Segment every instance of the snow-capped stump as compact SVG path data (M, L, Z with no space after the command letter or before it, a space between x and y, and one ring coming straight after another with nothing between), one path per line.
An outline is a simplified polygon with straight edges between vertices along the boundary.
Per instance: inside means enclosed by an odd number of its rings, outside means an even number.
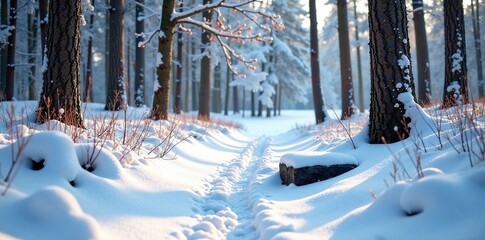
M298 186L305 185L335 177L351 170L358 166L358 161L352 156L340 153L324 152L306 152L304 153L292 153L286 154L280 159L279 170L282 183L286 185L293 183Z

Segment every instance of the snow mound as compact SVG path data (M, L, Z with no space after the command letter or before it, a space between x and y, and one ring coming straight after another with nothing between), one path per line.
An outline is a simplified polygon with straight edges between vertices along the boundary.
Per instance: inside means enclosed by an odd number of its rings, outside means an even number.
M334 152L299 152L297 153L288 153L282 156L280 160L280 164L284 164L288 167L301 168L301 167L321 165L322 166L329 166L341 164L351 164L358 165L358 161L352 156L347 154Z
M76 144L75 147L79 164L86 169L90 168L94 169L92 173L100 177L111 179L121 179L123 171L122 170L122 166L120 162L114 154L106 149L101 147L94 146L94 144Z
M23 239L100 239L100 233L99 226L96 220L83 212L74 196L67 191L59 187L51 186L38 191L22 200L9 203L11 206L3 208L2 217L0 221L0 227L1 231L13 236Z
M0 149L0 163L2 167L0 170L0 175L5 176L12 165L12 160L16 160L15 168L19 171L13 181L13 186L16 186L23 191L30 192L36 191L47 185L68 186L70 181L74 180L82 169L77 161L76 152L73 144L70 138L61 132L53 131L35 133L19 139L15 142Z
M485 234L485 229L481 226L485 219L485 210L480 206L485 200L485 167L481 166L462 173L448 174L437 174L428 176L416 181L406 182L400 182L387 190L374 203L355 210L343 218L343 222L338 227L334 235L335 239L408 239L409 235L396 235L404 229L411 231L414 239L481 239Z

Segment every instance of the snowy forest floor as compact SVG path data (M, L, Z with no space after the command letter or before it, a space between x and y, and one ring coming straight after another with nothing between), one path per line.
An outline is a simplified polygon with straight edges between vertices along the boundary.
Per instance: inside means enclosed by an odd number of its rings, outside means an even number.
M485 219L485 209L478 207L485 200L484 135L484 106L458 108L442 111L436 108L422 109L408 102L408 111L413 119L414 128L410 138L398 143L383 145L368 145L365 114L346 121L330 120L320 126L313 126L313 111L283 111L281 116L269 118L242 118L238 115L225 116L215 115L214 123L200 122L189 116L169 121L143 121L148 109L128 109L127 114L106 112L101 104L85 104L86 130L73 129L54 120L42 125L33 123L34 102L2 102L0 106L1 117L0 136L0 193L5 193L0 199L0 238L43 239L327 239L481 239L485 234L481 224ZM344 155L358 162L358 168L337 177L305 186L282 185L277 168L283 156L298 156L299 165L331 152ZM245 130L234 127L242 124ZM326 165L323 156L320 164Z

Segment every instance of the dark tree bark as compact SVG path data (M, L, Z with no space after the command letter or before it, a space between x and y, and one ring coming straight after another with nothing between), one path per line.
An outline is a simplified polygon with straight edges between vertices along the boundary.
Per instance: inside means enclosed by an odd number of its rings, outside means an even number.
M66 0L64 1L50 1L49 6L50 15L49 20L47 47L47 68L43 75L43 88L39 104L39 108L37 114L37 121L41 123L54 119L62 121L67 124L79 127L83 127L83 119L81 109L81 105L79 88L80 80L80 47L81 1L75 0Z
M255 103L255 93L251 91L251 104L250 102L251 106L251 117L255 117L256 116Z
M105 17L105 62L105 88L106 96L110 95L109 94L109 87L108 85L110 80L109 71L110 65L109 67L110 52L110 31L110 17L111 13L110 0L106 0L105 3L107 10L106 8Z
M277 112L280 108L281 89L281 85L279 83L275 85L274 105L274 111L273 115L276 116L277 116ZM278 59L276 53L274 56L274 66L277 66Z
M127 106L131 104L131 93L132 95L131 88L131 66L132 68L131 59L131 53L132 41L131 43L132 38L127 38L127 42L125 46L125 56L126 64L125 66L126 70L126 74L123 76L126 76L125 87L125 102ZM131 27L129 26L126 28L127 32L131 32Z
M224 115L226 115L227 117L229 110L230 92L230 84L232 77L232 73L229 68L226 68L226 78L225 93L224 110Z
M212 98L212 112L219 113L220 113L222 109L221 96L221 80L222 78L221 67L219 63L214 69L214 82Z
M417 58L417 67L418 79L417 83L418 87L418 100L421 105L431 104L430 74L427 39L424 16L423 1L421 0L413 0L412 4L413 8L413 16L415 31L416 50Z
M258 111L257 115L258 117L262 117L263 107L261 100L260 101L258 97ZM263 61L262 64L262 72L266 71L266 65ZM260 91L259 94L260 97L263 93L263 91Z
M123 109L126 103L126 98L124 78L124 15L124 0L110 0L110 29L109 60L109 69L108 74L109 78L108 85L108 90L106 100L105 110L117 111Z
M281 116L282 100L283 95L282 94L282 87L280 86L278 90L279 90L278 95L279 96L278 101L278 115Z
M39 8L40 28L41 42L42 52L42 56L43 58L45 53L44 49L47 43L48 22L48 13L49 1L47 0L39 0Z
M0 101L4 100L5 94L6 81L7 63L7 48L3 47L5 48L0 48ZM1 10L0 15L0 25L7 26L8 24L8 4L7 0L1 0L0 5Z
M278 92L279 86L277 83L274 87L275 89L275 93L273 97L274 106L273 111L273 116L277 116L278 102L279 95Z
M354 94L350 53L349 34L348 27L347 4L347 0L337 0L338 16L338 23L339 45L340 61L341 83L341 94L342 114L341 118L344 119L351 117L355 113Z
M192 95L192 111L197 111L198 109L198 90L199 90L197 78L196 73L197 68L197 64L194 63L194 61L191 61L190 66L191 74L192 92L191 97ZM191 38L190 44L191 46L191 51L190 51L192 56L196 54L196 45L194 41L194 38Z
M142 107L145 103L145 50L144 46L139 46L144 39L141 37L136 37L135 63L135 85L134 89L135 89L134 93L135 107ZM135 28L135 32L139 34L143 33L145 30L144 9L143 4L144 6L144 0L136 0L135 14L136 16L135 23L136 21ZM141 19L137 18L141 17Z
M8 25L10 28L10 34L7 40L8 44L7 49L7 62L6 79L6 83L5 92L6 100L9 101L13 100L14 90L15 68L15 60L16 38L16 24L18 8L17 7L17 0L11 0L10 3L9 12Z
M211 62L209 56L204 56L201 60L200 80L199 103L199 108L198 119L210 119L210 112L211 90ZM208 44L210 44L211 33L203 30L201 40L202 45L201 52L204 53ZM202 18L210 22L212 18L211 11L204 11ZM211 3L211 0L203 0L203 4L207 4Z
M414 86L411 65L408 59L410 59L410 48L407 42L408 36L406 9L404 0L387 1L373 0L368 0L369 12L369 39L371 78L371 97L369 134L370 138L370 143L383 143L383 140L388 143L396 142L408 137L409 127L406 125L408 120L404 118L405 110L403 105L398 99L399 94L404 93L414 93Z
M155 92L153 103L152 118L157 120L161 119L164 120L168 119L168 111L170 92L170 85L172 62L172 52L174 39L174 31L176 23L171 20L171 15L174 10L175 4L175 0L164 0L162 7L162 14L160 28L160 32L163 33L159 38L159 43L157 61L158 65L157 69L158 85Z
M246 105L245 107L246 103L246 90L244 89L243 88L242 95L243 93L242 98L242 116L243 118L245 117Z
M321 88L320 75L319 57L318 48L318 34L316 14L316 7L315 0L309 0L310 18L310 30L311 64L312 86L313 104L314 102L315 119L317 124L324 122L325 119L324 104Z
M257 115L258 117L262 117L263 106L261 101L260 100L256 101L258 102L258 111ZM259 91L259 96L263 95L262 94L262 90L260 93Z
M91 33L88 40L87 53L86 68L85 82L84 89L83 102L88 102L92 100L92 84L93 80L92 76L92 72L93 46L93 41L92 37L94 33L94 12L90 12L89 23L89 30ZM96 0L92 0L91 3L94 7L95 1Z
M358 24L359 24L358 20L357 9L356 0L353 0L355 25L355 40L357 43L356 49L357 65L357 71L358 79L359 87L358 85L359 99L359 109L361 113L365 113L364 92L364 86L362 73L361 54L361 49L359 39L359 33Z
M181 102L182 94L182 76L183 70L182 66L183 58L183 51L184 43L183 34L181 29L180 28L177 34L177 62L176 69L175 90L175 94L174 99L175 97L174 106L174 112L175 114L179 114L181 113L182 101ZM183 0L178 1L178 8L179 8L181 12L183 8Z
M472 18L474 37L475 52L477 68L478 93L479 97L481 98L485 96L485 84L483 74L482 64L483 64L482 60L481 43L480 24L479 1L477 0L475 4L473 0L471 2L472 14Z
M29 54L28 59L30 75L28 79L28 99L33 100L37 99L37 84L36 73L37 69L36 66L36 62L37 54L36 56L37 44L37 24L36 17L38 14L38 9L34 12L28 14L28 50Z
M238 93L239 91L237 86L235 86L231 89L233 89L233 113L235 114L240 112L239 105L239 95Z
M181 30L179 29L178 33L177 34L177 62L176 69L175 90L175 94L174 99L175 97L174 106L174 113L176 114L180 114L181 112L181 98L182 92L181 94L182 88L182 75L183 67L182 69L183 53L183 35Z
M460 104L468 103L468 87L467 78L466 55L466 46L464 26L463 4L461 0L443 0L445 28L445 78L443 96L443 103L442 107L446 108Z
M190 85L190 81L191 83L190 76L190 69L191 71L190 63L190 59L189 55L190 49L190 45L187 41L185 45L186 50L185 59L185 68L184 66L185 72L185 89L183 105L184 105L184 112L188 113L189 111L189 103Z

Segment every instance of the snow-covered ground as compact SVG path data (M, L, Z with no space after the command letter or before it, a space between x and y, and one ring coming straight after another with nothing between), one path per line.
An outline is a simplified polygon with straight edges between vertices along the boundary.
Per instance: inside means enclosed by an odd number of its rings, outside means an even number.
M483 105L479 116L473 116L474 122L467 122L463 115L467 112L459 110L458 119L453 109L446 112L430 109L438 117L431 117L415 104L404 99L412 121L411 137L401 142L387 145L369 145L364 115L342 122L352 134L355 149L338 120L331 120L320 126L312 127L313 111L283 111L281 116L268 119L217 115L213 117L242 122L247 131L193 121L171 122L164 121L148 122L138 121L147 109L128 110L127 121L121 113L112 120L111 113L102 111L103 105L91 104L86 107L86 131L71 129L55 121L40 125L31 122L35 102L0 103L0 194L6 192L0 199L0 239L18 238L25 239L331 239L484 239L485 208L480 207L485 200L485 169L482 162L485 154ZM359 167L334 178L305 186L282 186L278 170L280 160L300 166L318 163L316 156L333 156L331 161L338 162L337 156L357 162ZM186 139L165 155L164 140L167 135L173 136L172 140ZM104 131L111 120L116 131ZM420 161L423 171L416 171L416 160ZM9 114L11 105L16 106L15 115ZM17 162L9 175L12 160Z

